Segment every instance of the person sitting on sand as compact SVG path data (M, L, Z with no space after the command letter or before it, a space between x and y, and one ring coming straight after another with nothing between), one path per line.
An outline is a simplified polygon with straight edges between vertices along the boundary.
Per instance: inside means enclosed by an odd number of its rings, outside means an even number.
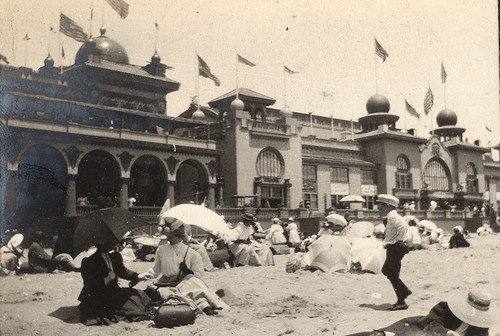
M167 242L160 245L156 251L154 267L146 272L154 279L156 284L162 286L158 291L163 299L166 300L172 297L182 301L186 302L195 310L201 311L208 315L218 315L216 310L223 309L231 309L228 305L224 303L220 297L210 289L202 279L204 274L203 263L201 255L191 247L185 244L186 236L186 227L184 223L178 219L167 217L165 221L170 230L166 232L167 238Z
M257 242L253 237L255 234L259 234L256 228L257 219L254 215L246 213L241 216L243 221L239 223L235 228L230 230L230 239L229 248L234 257L234 266L243 266L247 265L252 266L270 266L274 265L274 260L272 252L269 245Z
M288 224L287 228L288 234L288 246L291 247L295 248L300 247L301 241L300 236L298 232L298 228L296 224L292 222Z
M483 289L476 288L471 290L465 298L461 296L456 296L453 300L440 302L432 308L428 315L418 319L415 324L425 332L425 335L448 336L487 336L489 333L489 328L500 322L500 312L496 306L491 301L491 294Z
M463 228L460 226L455 226L453 229L454 234L450 237L449 244L449 248L451 249L453 248L468 247L471 245L470 244L465 238L462 232L463 232Z
M28 267L27 271L23 265L23 271L26 271L30 273L42 273L53 272L54 270L58 270L66 272L77 271L79 270L74 263L73 259L69 254L61 253L56 254L56 250L54 248L54 254L50 254L43 248L42 243L44 239L44 233L41 231L35 231L34 238L28 252Z
M412 219L408 220L408 230L407 234L405 238L405 242L407 246L410 251L423 249L422 248L422 241L421 236L418 229L416 220L415 219Z
M129 269L124 265L122 255L116 251L118 244L113 242L104 242L96 245L96 250L92 255L83 259L81 266L81 273L83 280L83 287L78 298L81 303L78 307L80 312L81 322L88 326L104 324L107 325L123 320L132 321L148 320L151 316L148 311L152 306L152 302L148 295L142 290L131 288L123 288L119 286L118 281L119 278L130 280L132 283L148 279L149 275L146 273L139 274Z
M17 233L12 236L5 246L0 247L0 276L5 276L10 274L18 269L20 264L20 260L23 256L23 249L21 245L24 238L22 234Z
M287 240L284 235L284 231L282 225L282 221L278 218L274 218L270 221L272 221L272 225L271 226L267 231L266 239L273 245L278 244L286 244Z

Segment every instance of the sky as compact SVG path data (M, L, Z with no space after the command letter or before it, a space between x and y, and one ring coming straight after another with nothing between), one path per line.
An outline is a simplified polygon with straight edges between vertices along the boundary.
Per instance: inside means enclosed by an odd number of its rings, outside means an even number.
M366 100L377 92L386 96L391 104L390 112L400 116L397 126L402 129L416 128L419 136L427 136L436 125L435 116L445 107L457 112L458 126L466 128L464 137L470 142L479 139L484 146L500 143L498 13L496 0L356 0L185 0L181 1L149 0L125 0L130 4L128 16L123 20L104 0L28 0L22 1L0 0L0 53L8 58L10 65L40 68L49 51L58 66L61 62L60 45L64 45L66 59L62 60L66 66L72 64L81 43L56 32L50 33L51 26L58 30L60 11L71 18L87 32L97 37L102 24L108 29L106 35L121 44L127 51L131 64L144 65L150 61L156 46L163 62L175 68L167 71L167 77L180 82L180 91L167 95L168 115L175 116L186 110L193 96L198 96L201 105L236 88L236 77L239 86L248 88L276 99L275 108L281 109L286 104L294 111L350 120L366 115ZM211 80L197 76L196 52L204 59L222 83L216 87ZM434 105L427 117L423 110L424 97L430 86L434 96ZM375 54L374 37L390 55L384 62ZM421 115L419 120L405 111L405 98ZM252 67L236 63L236 52L257 65ZM441 62L447 73L446 84L441 80ZM291 75L283 72L283 65L299 73ZM90 20L91 7L95 18ZM30 41L22 40L27 33ZM155 21L160 29L156 33Z

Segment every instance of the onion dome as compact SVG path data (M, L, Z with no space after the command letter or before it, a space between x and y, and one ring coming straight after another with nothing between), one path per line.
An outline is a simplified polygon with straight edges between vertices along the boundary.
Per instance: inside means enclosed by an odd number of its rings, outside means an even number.
M383 95L375 94L369 98L366 104L366 107L368 114L375 113L388 113L390 109L390 103L388 99L384 96Z
M242 110L244 109L244 102L238 98L236 98L231 102L230 107L231 111Z
M457 116L455 112L453 110L449 109L443 109L438 113L436 118L437 124L439 127L448 126L456 126L457 122Z
M281 117L285 117L288 118L292 117L293 114L291 110L286 106L284 108L280 110L280 113Z
M161 62L161 58L157 52L155 51L154 55L151 58L151 63L156 64L162 63Z
M128 55L125 49L117 42L111 39L105 35L106 30L103 26L101 29L101 36L91 39L87 40L80 48L77 53L75 59L75 64L81 64L89 60L88 59L89 55L100 55L101 59L116 63L125 64L129 64L129 60Z
M45 66L48 67L53 67L54 65L54 61L49 53L47 57L44 61Z
M202 120L206 117L205 116L204 112L198 109L194 113L193 111L192 118L192 119L197 120Z

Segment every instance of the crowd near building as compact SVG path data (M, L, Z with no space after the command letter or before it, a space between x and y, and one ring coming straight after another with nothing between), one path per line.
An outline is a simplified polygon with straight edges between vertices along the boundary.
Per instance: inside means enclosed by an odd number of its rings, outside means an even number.
M167 198L172 205L192 202L214 208L235 208L245 206L265 208L305 209L309 212L323 213L330 207L343 208L346 204L339 201L346 195L360 195L365 200L354 207L369 210L374 209L376 194L393 194L401 200L401 207L425 211L434 203L440 210L467 211L487 205L497 209L500 198L500 162L496 160L500 144L487 147L476 141L469 142L464 136L465 128L460 126L460 111L443 110L436 114L436 127L428 134L417 134L416 130L400 130L397 125L399 116L393 113L389 100L379 93L367 98L366 114L357 120L345 120L282 108L274 108L275 99L258 92L259 88L238 88L208 102L208 106L199 106L195 101L182 112L168 110L168 94L180 89L180 83L168 77L168 67L155 51L147 65L130 65L126 49L107 35L103 27L100 36L86 40L76 54L74 64L66 67L57 66L49 54L39 70L0 63L1 211L2 223L25 217L71 217L93 208L110 206L154 208L162 206Z

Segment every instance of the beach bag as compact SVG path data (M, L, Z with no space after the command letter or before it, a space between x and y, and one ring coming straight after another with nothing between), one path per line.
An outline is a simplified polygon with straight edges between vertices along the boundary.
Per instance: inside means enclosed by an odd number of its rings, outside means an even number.
M175 300L168 300L160 305L153 319L154 324L158 328L171 328L195 323L196 314L194 310L186 303Z

